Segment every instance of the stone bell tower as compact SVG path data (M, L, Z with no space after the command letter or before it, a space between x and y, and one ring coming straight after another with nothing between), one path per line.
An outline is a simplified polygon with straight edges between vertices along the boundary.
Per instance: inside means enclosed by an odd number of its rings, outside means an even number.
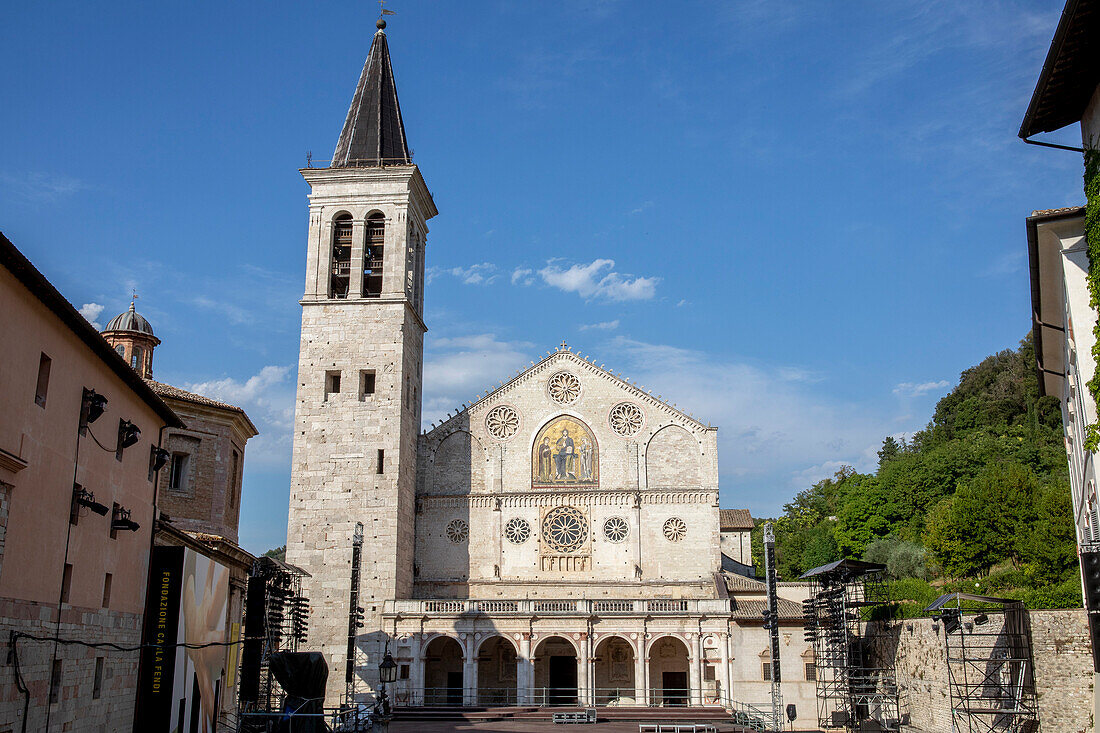
M438 214L430 193L409 153L389 56L384 20L380 20L329 167L300 170L310 188L306 276L302 318L286 560L311 574L303 583L312 611L306 649L323 651L330 669L326 706L341 702L349 648L353 649L361 694L377 684L377 667L388 639L380 622L384 600L410 596L413 578L416 449L420 424L423 338L423 291L427 221ZM363 536L359 605L364 609L364 624L349 647L349 619L352 536L360 522Z

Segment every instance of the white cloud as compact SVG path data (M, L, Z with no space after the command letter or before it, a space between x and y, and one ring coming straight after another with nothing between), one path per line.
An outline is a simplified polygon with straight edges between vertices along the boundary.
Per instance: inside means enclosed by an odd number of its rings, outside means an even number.
M450 275L460 280L463 284L472 285L488 285L497 279L497 266L488 262L484 262L462 267L462 266L449 268L429 267L425 274L426 284L430 284L441 275Z
M0 172L0 186L8 190L12 196L26 203L37 204L52 203L88 188L85 183L69 176L36 172L15 174L15 173Z
M219 313L229 320L230 323L237 325L250 324L254 319L251 313L245 309L231 303L221 300L215 300L205 296L200 295L192 298L190 302L201 308Z
M516 268L511 275L511 283L514 285L520 284L526 286L533 284L534 280L532 276L533 274L533 270L528 268Z
M647 200L629 212L632 215L636 215L642 213L647 210L654 206L654 202L650 200Z
M580 331L595 330L616 330L621 322L617 319L615 320L581 325L579 328Z
M445 416L448 411L453 412L464 403L468 403L478 394L484 395L501 381L510 379L517 370L528 365L533 347L530 343L501 341L493 334L486 333L448 338L427 338L424 368L424 397L422 421L425 426Z
M597 259L588 264L574 264L566 269L557 264L557 260L548 261L547 266L539 270L539 274L545 283L566 292L575 292L585 299L597 298L615 301L646 300L653 298L659 277L636 277L614 271L615 262L610 259Z
M893 390L893 394L903 397L915 397L947 388L951 384L946 380L935 381L920 383L907 382L899 383Z
M291 439L294 411L295 384L290 377L293 368L286 366L268 365L242 382L230 377L183 385L186 390L243 408L257 428L259 435L249 441L245 454L249 461L267 466L289 466L291 450Z
M105 306L94 302L83 304L79 309L80 314L93 326L97 329L101 329L102 325L97 320L103 311Z
M723 484L723 505L743 506L761 500L770 513L801 489L849 464L862 471L873 470L877 459L875 453L885 435L895 433L898 427L889 414L878 414L866 405L838 401L828 390L815 386L819 379L799 378L810 374L798 367L758 365L718 358L702 352L618 337L612 341L616 364L633 381L681 407L701 421L718 426L720 472L726 479Z

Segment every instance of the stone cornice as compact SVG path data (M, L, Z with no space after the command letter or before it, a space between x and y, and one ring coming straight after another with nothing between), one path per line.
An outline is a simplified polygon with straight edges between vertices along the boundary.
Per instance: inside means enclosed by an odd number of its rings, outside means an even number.
M592 375L609 380L638 401L674 417L685 427L695 432L716 432L717 428L705 424L674 406L654 396L649 392L580 355L567 349L552 352L540 361L519 372L508 381L491 390L483 397L479 396L469 405L463 405L459 411L424 434L432 439L441 439L454 432L468 430L467 425L473 425L473 417L494 406L519 386L556 367L566 364L582 369Z

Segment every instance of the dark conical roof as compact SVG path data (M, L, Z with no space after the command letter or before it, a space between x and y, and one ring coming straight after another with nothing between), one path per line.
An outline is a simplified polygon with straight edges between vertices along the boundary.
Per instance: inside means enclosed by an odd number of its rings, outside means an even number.
M103 330L103 332L117 331L134 331L143 333L154 336L152 327L146 319L135 311L134 303L131 302L129 309L125 312L118 315L111 319Z
M385 32L379 30L375 36L362 72L342 131L330 167L398 165L410 164L411 160L403 126Z

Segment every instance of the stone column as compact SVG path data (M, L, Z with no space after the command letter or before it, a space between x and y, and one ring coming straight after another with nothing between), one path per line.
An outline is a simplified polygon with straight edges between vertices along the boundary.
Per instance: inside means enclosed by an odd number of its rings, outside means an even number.
M645 642L643 638L639 642L639 649L635 653L634 661L635 663L635 703L638 705L646 705L646 663Z
M720 693L723 699L732 699L732 692L730 670L730 650L729 633L721 634L719 651L720 655L720 665L718 677L722 686Z
M578 641L579 650L577 659L578 669L578 704L583 707L591 704L591 684L592 680L591 671L591 657L588 646L588 635L583 633Z
M531 641L529 633L524 633L521 637L517 659L517 702L521 705L529 705L532 701L532 689L534 681L533 668L533 662L531 658Z
M473 650L476 648L476 641L473 634L466 634L463 643L463 690L462 697L464 706L472 706L477 704L477 661Z
M365 222L361 220L354 220L353 225L350 258L351 269L349 275L348 299L363 298L363 282L365 239Z
M412 661L410 668L410 693L409 706L424 705L424 677L425 671L423 634L417 633L412 636L413 641L411 645Z
M690 705L701 706L703 698L702 693L702 643L701 634L695 633L694 635L689 663L689 671Z

